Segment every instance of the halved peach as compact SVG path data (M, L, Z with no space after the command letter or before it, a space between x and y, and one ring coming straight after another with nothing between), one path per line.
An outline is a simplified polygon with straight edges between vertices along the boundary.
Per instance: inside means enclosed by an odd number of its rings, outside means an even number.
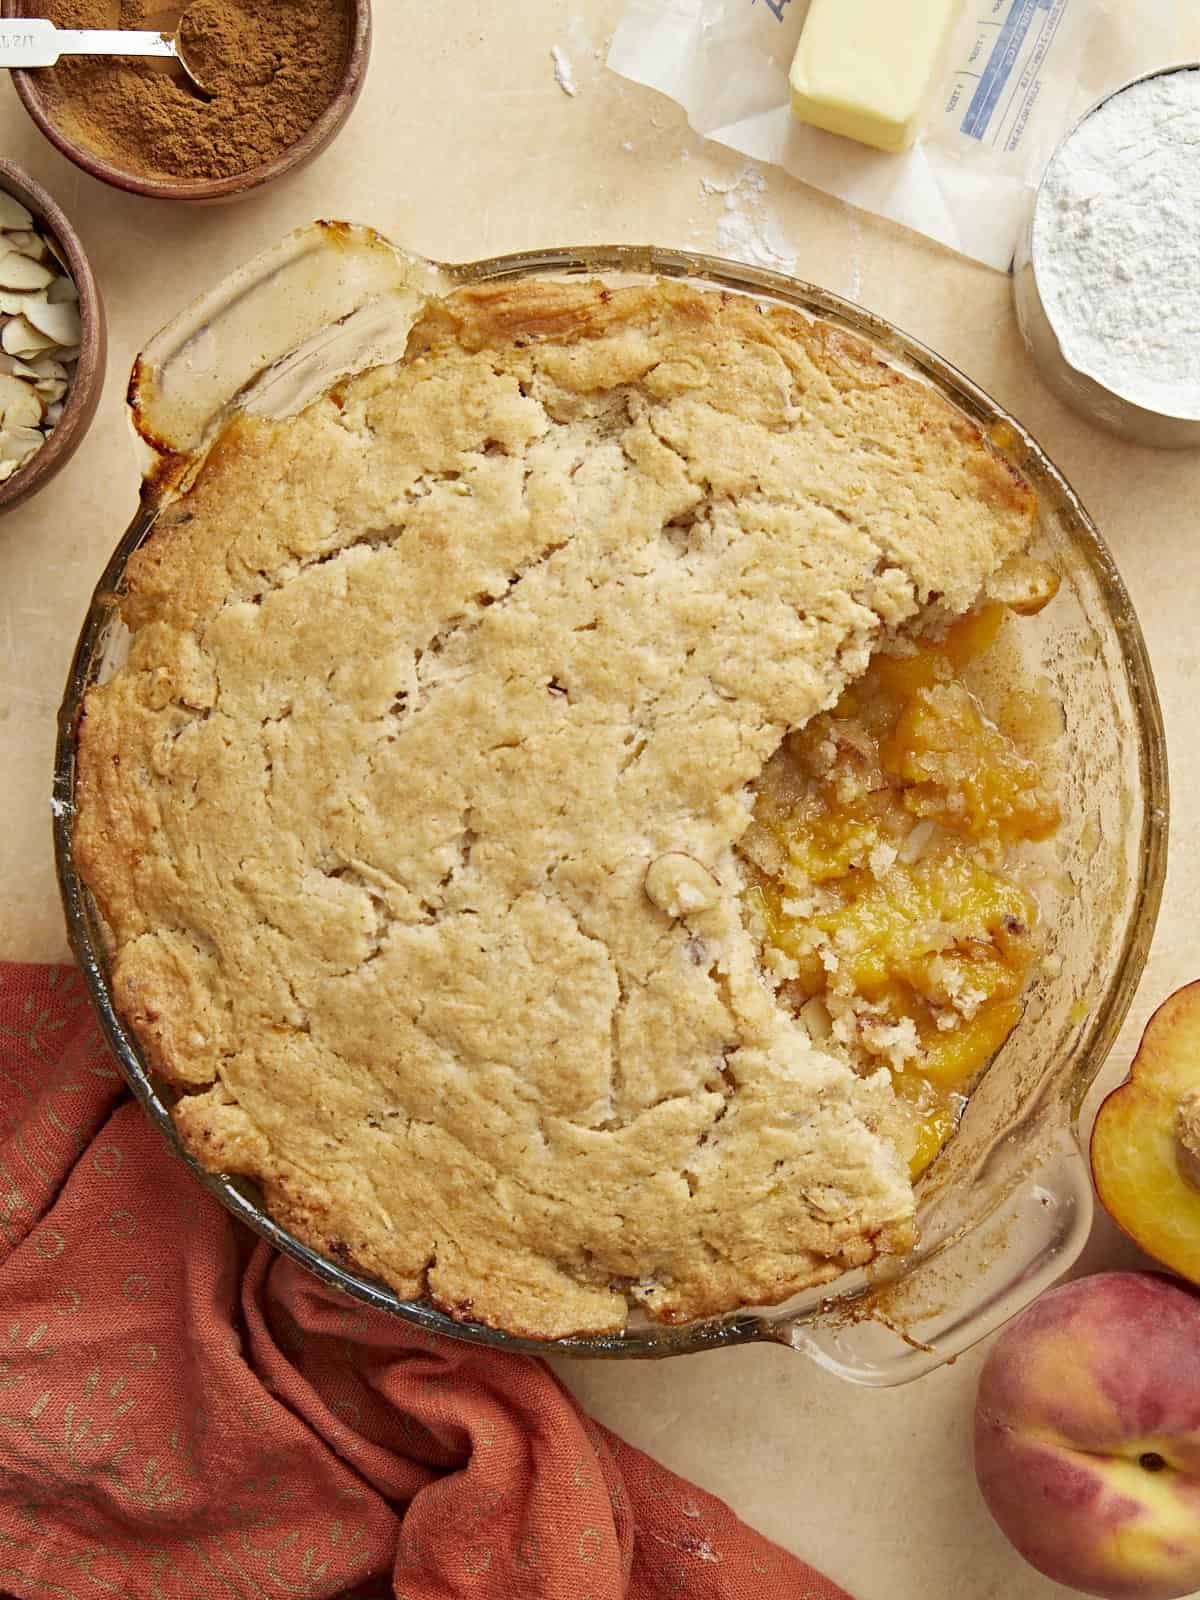
M1099 1198L1119 1226L1151 1257L1194 1284L1200 1285L1200 982L1194 982L1173 994L1150 1019L1127 1081L1107 1097L1099 1111L1091 1141L1091 1166Z

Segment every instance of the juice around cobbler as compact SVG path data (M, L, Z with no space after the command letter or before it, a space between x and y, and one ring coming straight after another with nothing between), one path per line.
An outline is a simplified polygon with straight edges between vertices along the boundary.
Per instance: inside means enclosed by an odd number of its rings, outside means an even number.
M1051 838L1062 818L1051 780L1014 734L994 721L965 679L996 645L1011 612L991 603L959 620L940 641L919 642L909 654L880 654L834 708L788 738L763 775L752 827L741 846L748 863L746 900L780 989L818 1042L845 1049L860 1069L889 1068L908 1133L908 1156L914 1177L923 1172L954 1131L972 1086L1016 1025L1040 949L1038 904L1029 885L1028 847Z

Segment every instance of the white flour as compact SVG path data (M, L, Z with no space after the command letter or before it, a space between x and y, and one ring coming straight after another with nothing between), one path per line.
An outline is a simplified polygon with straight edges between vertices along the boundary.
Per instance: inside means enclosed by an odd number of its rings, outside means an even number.
M705 196L723 195L723 209L715 224L715 245L718 255L778 271L790 271L794 266L796 251L768 207L766 177L747 164L730 180L700 179L700 190Z
M555 45L550 51L555 80L564 94L574 98L578 93L578 85L575 79L571 61L562 47Z
M848 280L845 291L846 297L852 301L860 302L862 294L862 265L863 231L858 210L843 201L850 243L849 250Z
M1034 246L1041 296L1068 360L1113 391L1148 408L1175 416L1200 417L1200 71L1185 71L1139 83L1110 100L1085 121L1060 152L1046 176L1035 219Z

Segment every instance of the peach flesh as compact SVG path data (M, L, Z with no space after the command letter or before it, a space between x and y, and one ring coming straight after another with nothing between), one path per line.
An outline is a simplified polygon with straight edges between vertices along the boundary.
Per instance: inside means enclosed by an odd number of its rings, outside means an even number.
M1093 1176L1099 1197L1115 1221L1148 1255L1192 1283L1200 1286L1200 983L1193 983L1172 994L1150 1018L1126 1081L1105 1099L1095 1120L1090 1149Z
M1200 1296L1156 1274L1110 1273L1072 1283L1044 1295L1005 1331L991 1353L981 1376L976 1416L975 1455L979 1487L993 1517L1020 1553L1047 1577L1105 1600L1174 1600L1200 1589Z

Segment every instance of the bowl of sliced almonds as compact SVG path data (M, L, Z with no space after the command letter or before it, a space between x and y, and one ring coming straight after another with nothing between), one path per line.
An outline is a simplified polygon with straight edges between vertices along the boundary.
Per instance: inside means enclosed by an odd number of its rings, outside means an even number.
M103 382L105 359L105 323L101 298L81 242L63 212L44 189L14 164L0 159L0 514L14 507L46 484L73 454L94 418Z

